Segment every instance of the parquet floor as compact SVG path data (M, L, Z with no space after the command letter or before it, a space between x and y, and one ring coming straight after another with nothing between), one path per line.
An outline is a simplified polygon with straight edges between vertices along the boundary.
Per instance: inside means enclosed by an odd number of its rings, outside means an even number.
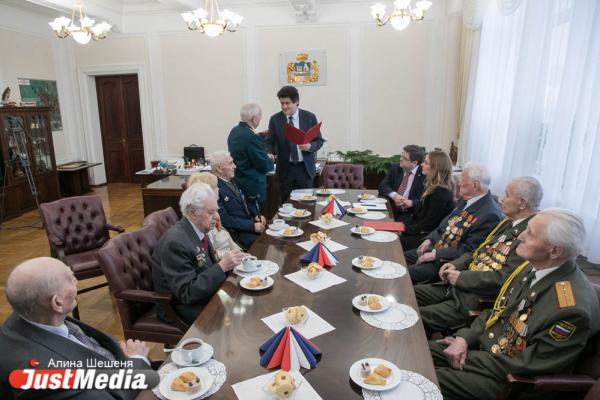
M46 235L44 229L30 228L6 229L12 227L26 225L36 222L39 218L37 211L31 211L18 218L3 222L0 231L0 322L4 322L12 310L5 297L5 285L9 272L19 263L30 258L51 255ZM101 197L108 222L120 225L127 231L134 231L142 226L144 216L142 202L141 189L139 184L116 183L94 188L92 193ZM111 298L108 287L85 293L78 298L81 321L123 340L123 333L116 305ZM156 360L165 358L160 344L151 344L151 357ZM103 277L81 281L78 287L82 288L105 281Z

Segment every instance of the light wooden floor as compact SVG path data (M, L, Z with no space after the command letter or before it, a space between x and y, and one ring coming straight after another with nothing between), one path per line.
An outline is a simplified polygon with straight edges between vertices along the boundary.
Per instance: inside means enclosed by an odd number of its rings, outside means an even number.
M31 211L18 218L3 222L0 231L0 322L4 322L12 310L5 297L5 284L9 273L16 265L23 261L34 257L50 255L47 237L43 229L30 228L6 229L15 226L28 225L40 219L37 211ZM108 222L120 225L127 231L134 231L142 226L144 216L142 202L141 189L139 184L128 184L116 183L94 188L94 194L101 197ZM81 320L94 327L123 340L123 333L117 309L109 293L108 286L79 296L78 300ZM156 359L163 359L162 345L156 344L151 344L151 358ZM82 281L78 287L83 288L106 280L101 277Z

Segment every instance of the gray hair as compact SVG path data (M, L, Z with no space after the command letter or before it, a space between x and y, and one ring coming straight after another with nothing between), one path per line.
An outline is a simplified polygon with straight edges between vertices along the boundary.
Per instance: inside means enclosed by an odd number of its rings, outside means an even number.
M488 170L484 165L472 162L467 162L463 169L467 174L471 180L479 182L481 191L485 193L489 190L489 187L491 183L491 178L490 174Z
M549 217L549 222L546 227L545 236L546 241L552 245L559 247L563 250L562 258L568 260L574 260L581 252L583 244L585 240L586 233L583 221L578 215L571 211L563 208L548 208L539 212L538 215L545 215Z
M527 201L529 208L533 209L537 209L541 202L543 195L543 189L540 182L536 178L529 176L523 176L515 178L510 182L515 185L515 188L518 195Z
M22 316L28 320L37 321L39 316L49 313L49 300L55 295L60 293L63 289L66 281L66 277L65 273L58 273L54 271L43 271L41 274L34 263L44 262L44 258L48 260L48 268L55 268L61 264L65 272L69 269L58 260L47 257L42 257L36 259L25 261L14 268L7 279L5 291L7 299L15 313Z
M213 170L213 172L217 171L221 171L221 167L228 162L231 157L230 153L222 150L211 153L208 157L211 167Z
M187 216L191 208L201 208L205 207L207 200L212 197L212 198L216 199L216 195L214 190L206 183L198 182L189 187L185 190L181 196L179 204L182 215Z
M256 103L246 103L241 107L240 114L241 121L246 122L250 122L252 118L256 117L257 116L261 113L261 107Z

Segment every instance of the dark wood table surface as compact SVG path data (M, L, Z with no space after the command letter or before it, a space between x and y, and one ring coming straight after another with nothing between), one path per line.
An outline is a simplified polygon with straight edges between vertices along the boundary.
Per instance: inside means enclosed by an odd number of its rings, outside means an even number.
M224 363L227 369L227 381L210 399L236 399L231 385L270 372L259 365L259 346L274 334L260 319L281 311L282 307L305 305L335 327L335 330L311 339L322 351L322 357L314 369L302 372L308 381L323 399L362 399L362 389L350 381L348 370L355 361L368 357L383 358L396 364L399 368L417 372L437 384L435 372L421 320L413 327L399 331L377 329L365 323L351 303L352 297L364 293L375 293L393 298L418 310L414 293L408 274L401 278L389 280L378 279L367 276L351 265L351 260L358 255L370 255L405 265L405 260L399 239L393 242L381 243L371 242L351 234L350 228L364 220L347 215L342 219L351 224L329 230L332 240L350 247L334 253L340 262L330 271L346 279L343 283L312 294L283 276L297 271L300 266L299 259L307 252L295 243L308 240L310 233L318 231L317 227L308 223L322 207L313 203L296 203L296 207L308 209L314 214L302 220L292 219L290 223L303 229L305 233L299 238L281 239L262 234L249 251L253 255L276 262L281 268L273 277L275 281L273 287L257 293L240 288L238 275L230 275L220 289L187 332L184 338L200 337L215 348L214 359ZM361 191L349 190L337 198L354 202ZM144 391L138 399L152 399L156 397L149 391Z

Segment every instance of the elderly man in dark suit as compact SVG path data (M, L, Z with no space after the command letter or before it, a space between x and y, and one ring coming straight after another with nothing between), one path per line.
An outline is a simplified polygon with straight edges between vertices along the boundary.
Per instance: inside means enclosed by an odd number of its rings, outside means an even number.
M491 178L485 166L473 163L467 163L462 172L460 180L459 193L461 199L450 215L443 220L435 230L430 233L417 249L406 251L405 256L413 283L427 282L438 277L438 270L446 261L453 260L467 252L471 252L485 239L488 234L501 220L502 214L498 206L492 197L489 188Z
M285 86L278 91L277 96L280 102L282 111L271 116L268 129L269 134L265 141L271 153L277 154L277 164L276 171L280 186L281 202L287 201L292 190L312 187L316 171L315 164L315 154L322 146L324 141L320 133L314 140L307 144L298 145L287 140L284 133L285 124L291 124L305 132L318 123L315 114L305 110L299 109L299 97L298 90L292 86Z
M152 272L154 287L157 292L167 292L173 295L175 310L184 321L190 324L195 320L201 310L217 291L226 278L226 273L238 265L246 254L237 249L224 254L218 263L207 233L215 227L218 210L216 193L206 183L196 183L183 192L180 201L182 219L164 234L158 242L152 256ZM158 308L158 316L166 321L164 310Z
M48 366L50 362L81 362L84 369L88 365L87 360L95 360L104 364L113 362L130 361L134 369L150 369L150 364L147 357L149 350L145 342L129 340L118 344L113 338L77 320L66 317L76 307L77 281L69 267L57 259L46 257L42 257L26 261L19 265L10 273L6 285L6 296L14 311L0 329L0 373L4 378L0 386L0 398L5 399L112 399L134 399L138 392L134 390L119 390L108 388L104 391L92 390L24 390L12 388L9 384L8 377L12 370L34 367L30 361L35 360L39 369L57 369Z
M406 199L410 200L416 203L420 200L424 189L424 184L425 176L423 175L421 165L424 161L425 155L421 147L414 145L407 145L403 149L399 164L393 165L388 173L379 185L379 195L385 197L389 197L392 202L395 220L407 223L412 222L412 208L408 208L404 206Z
M265 146L259 135L253 131L259 126L262 116L262 112L260 106L255 103L248 103L243 105L240 111L241 122L231 130L227 142L229 151L234 161L237 168L234 179L235 182L245 195L247 201L256 205L259 210L263 210L266 199L266 174L273 170L273 162L272 155L267 154Z

